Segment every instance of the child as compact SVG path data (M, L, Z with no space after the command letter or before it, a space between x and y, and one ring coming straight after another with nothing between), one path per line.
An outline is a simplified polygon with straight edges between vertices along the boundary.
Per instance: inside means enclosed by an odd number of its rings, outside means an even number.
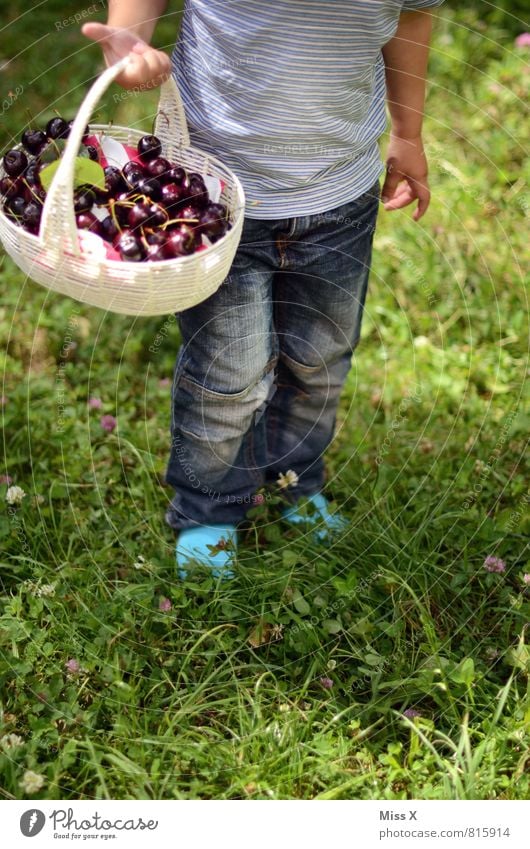
M259 487L289 469L297 498L307 498L326 533L345 527L344 517L330 513L324 492L323 454L332 438L338 401L360 333L379 198L380 159L377 142L385 127L385 92L391 119L391 132L382 197L386 211L417 202L413 217L418 221L429 206L427 167L421 136L431 16L429 9L443 0L220 0L186 0L181 35L172 59L148 46L157 18L167 9L165 0L110 0L108 25L85 24L83 34L100 42L108 65L132 51L134 60L118 80L125 88L157 86L172 70L180 87L193 145L217 155L240 177L248 200L242 240L228 278L213 296L178 316L183 342L176 366L172 402L172 445L166 478L176 490L165 519L179 533L176 554L181 577L193 559L208 564L216 575L231 576L230 563L237 545L237 528ZM283 512L287 522L308 520L294 503Z

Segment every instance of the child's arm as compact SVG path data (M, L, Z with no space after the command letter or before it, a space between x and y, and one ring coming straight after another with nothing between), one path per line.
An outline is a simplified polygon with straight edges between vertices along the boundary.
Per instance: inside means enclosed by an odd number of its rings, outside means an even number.
M166 54L149 46L149 42L152 36L157 20L167 7L167 0L109 0L108 20L106 25L95 23L87 23L81 28L84 35L100 43L108 66L129 54L133 55L133 63L115 80L126 89L138 87L151 88L160 85L162 81L168 77L171 71L170 59Z
M432 17L428 11L416 12L406 12L401 15L395 36L383 47L383 55L386 67L387 96L391 122L391 133L387 156L387 173L382 192L386 210L400 209L418 199L418 205L413 216L418 221L428 208L430 197L428 182L428 169L421 136L425 95L425 82L432 25Z

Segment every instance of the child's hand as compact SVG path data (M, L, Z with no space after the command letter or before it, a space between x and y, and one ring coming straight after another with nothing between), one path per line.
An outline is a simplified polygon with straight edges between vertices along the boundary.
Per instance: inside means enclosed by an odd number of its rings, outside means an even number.
M169 77L171 72L171 65L169 57L164 53L153 48L129 30L113 27L98 23L85 23L82 28L82 33L87 37L100 43L106 63L110 66L130 54L133 60L129 65L115 81L126 89L139 87L146 89L157 87Z
M428 167L421 137L410 139L404 139L391 135L387 153L387 172L382 191L382 198L385 210L391 211L396 209L400 209L418 200L418 205L412 217L417 221L426 213L430 200L430 192L428 182Z

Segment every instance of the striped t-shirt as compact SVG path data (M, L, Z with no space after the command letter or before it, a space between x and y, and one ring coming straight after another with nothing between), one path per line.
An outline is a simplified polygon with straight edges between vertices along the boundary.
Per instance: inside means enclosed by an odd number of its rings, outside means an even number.
M181 91L194 145L216 155L239 176L247 196L247 215L252 218L272 219L320 213L357 198L374 184L383 169L377 142L386 126L384 66L381 49L394 36L401 12L438 6L442 0L249 0L186 0L180 37L173 55L174 72Z

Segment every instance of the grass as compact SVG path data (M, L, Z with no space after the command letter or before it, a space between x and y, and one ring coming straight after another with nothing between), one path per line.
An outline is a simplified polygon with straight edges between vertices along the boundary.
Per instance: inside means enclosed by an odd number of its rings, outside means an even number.
M528 532L530 524L526 452L530 415L525 377L528 369L528 294L522 272L527 258L528 171L523 116L525 57L503 30L483 31L472 11L444 12L434 42L426 129L434 197L428 217L415 226L407 213L382 214L362 340L346 387L335 439L328 456L329 489L352 522L350 532L325 549L279 522L280 495L273 493L248 517L236 580L224 586L204 574L182 586L175 579L172 535L162 519L171 491L162 484L169 442L169 379L180 340L174 324L108 315L57 296L27 281L6 257L1 265L3 414L2 472L28 492L21 506L0 511L1 565L0 663L1 714L0 792L7 797L24 798L21 782L27 769L45 780L34 798L522 799L529 797L530 655L527 636L530 608ZM7 29L22 48L45 32L48 48L31 68L22 56L1 73L8 86L25 88L11 106L3 129L18 134L30 114L44 121L57 108L72 116L95 66L96 51L82 48L74 25L57 37L52 24L62 5L50 2ZM148 127L156 99L151 94L114 103L111 91L101 113ZM489 574L482 565L489 554L503 558L507 571ZM102 413L116 415L119 427L110 435L99 426ZM160 44L170 45L172 20L159 33ZM102 399L102 410L88 410L90 396ZM23 743L8 749L8 734L17 734Z

